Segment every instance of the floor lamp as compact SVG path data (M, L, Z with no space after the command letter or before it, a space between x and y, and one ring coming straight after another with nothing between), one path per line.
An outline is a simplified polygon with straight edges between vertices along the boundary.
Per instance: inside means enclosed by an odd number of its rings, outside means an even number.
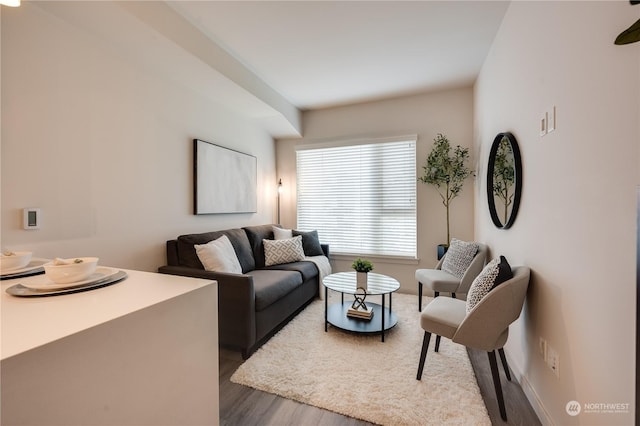
M278 183L277 194L277 224L280 224L280 201L282 190L282 179L280 178Z

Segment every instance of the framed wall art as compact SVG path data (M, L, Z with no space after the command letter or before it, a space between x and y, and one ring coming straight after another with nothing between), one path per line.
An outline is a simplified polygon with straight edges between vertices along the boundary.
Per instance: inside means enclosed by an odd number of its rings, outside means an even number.
M198 139L194 139L194 211L196 215L204 214L253 213L257 212L257 158L253 156Z

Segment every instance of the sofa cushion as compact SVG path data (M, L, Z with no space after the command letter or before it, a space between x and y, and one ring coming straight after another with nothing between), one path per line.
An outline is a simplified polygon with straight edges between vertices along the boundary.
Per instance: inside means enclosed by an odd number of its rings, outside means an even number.
M265 265L265 259L263 243L263 239L274 239L272 225L259 225L257 226L251 226L243 228L249 241L255 263L255 268L263 268Z
M294 230L292 232L292 236L302 235L302 240L304 252L306 256L314 256L325 255L320 244L317 230L310 231L306 232Z
M302 236L303 249L306 256L315 256L324 255L319 239L317 230L309 231L306 232L302 231L282 228L278 226L273 226L274 239L278 240L291 238L299 235Z
M307 281L314 278L318 275L318 269L316 265L312 262L308 261L301 261L297 262L283 264L270 266L263 268L266 270L281 270L294 271L298 272L302 275L303 281Z
M201 269L205 269L196 253L195 245L205 244L224 235L228 237L236 253L239 262L242 267L243 274L256 268L250 243L244 230L240 229L230 229L228 230L218 231L196 234L188 234L177 237L177 248L179 263L180 266L184 266Z
M228 237L224 235L219 238L202 245L194 245L198 257L206 271L212 271L241 274L242 269L234 249Z
M302 236L298 236L293 238L278 240L263 240L265 255L265 266L284 264L303 260L305 256L302 244Z
M282 298L288 294L303 283L302 276L299 272L280 270L253 270L247 274L253 276L254 289L255 293L255 307L256 311L261 311Z
M277 226L273 226L272 228L274 235L274 239L278 240L291 238L293 237L291 229L284 229Z

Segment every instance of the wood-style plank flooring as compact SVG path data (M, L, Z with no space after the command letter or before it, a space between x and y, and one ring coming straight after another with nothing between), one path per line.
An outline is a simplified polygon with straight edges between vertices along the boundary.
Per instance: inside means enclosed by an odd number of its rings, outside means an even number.
M344 425L349 426L370 425L370 423L348 417L335 413L230 382L231 375L243 362L239 353L220 348L220 424L231 426L265 426L269 425L282 426ZM502 421L498 410L493 383L486 352L472 350L468 351L478 382L480 390L488 410L493 425L522 425L533 426L541 424L535 413L515 379L511 383L507 381L499 361L508 422ZM464 409L463 402L460 409ZM415 351L418 355L419 348Z

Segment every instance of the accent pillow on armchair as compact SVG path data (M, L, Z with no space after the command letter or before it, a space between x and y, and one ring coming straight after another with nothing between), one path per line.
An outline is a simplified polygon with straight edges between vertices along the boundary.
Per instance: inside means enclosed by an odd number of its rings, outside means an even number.
M474 242L466 242L453 238L443 261L441 269L462 280L462 278L469 267L475 256L478 251L478 245Z
M466 303L466 312L468 313L494 288L513 277L513 273L507 260L503 255L498 258L494 259L487 264L481 272L474 280L469 290Z

